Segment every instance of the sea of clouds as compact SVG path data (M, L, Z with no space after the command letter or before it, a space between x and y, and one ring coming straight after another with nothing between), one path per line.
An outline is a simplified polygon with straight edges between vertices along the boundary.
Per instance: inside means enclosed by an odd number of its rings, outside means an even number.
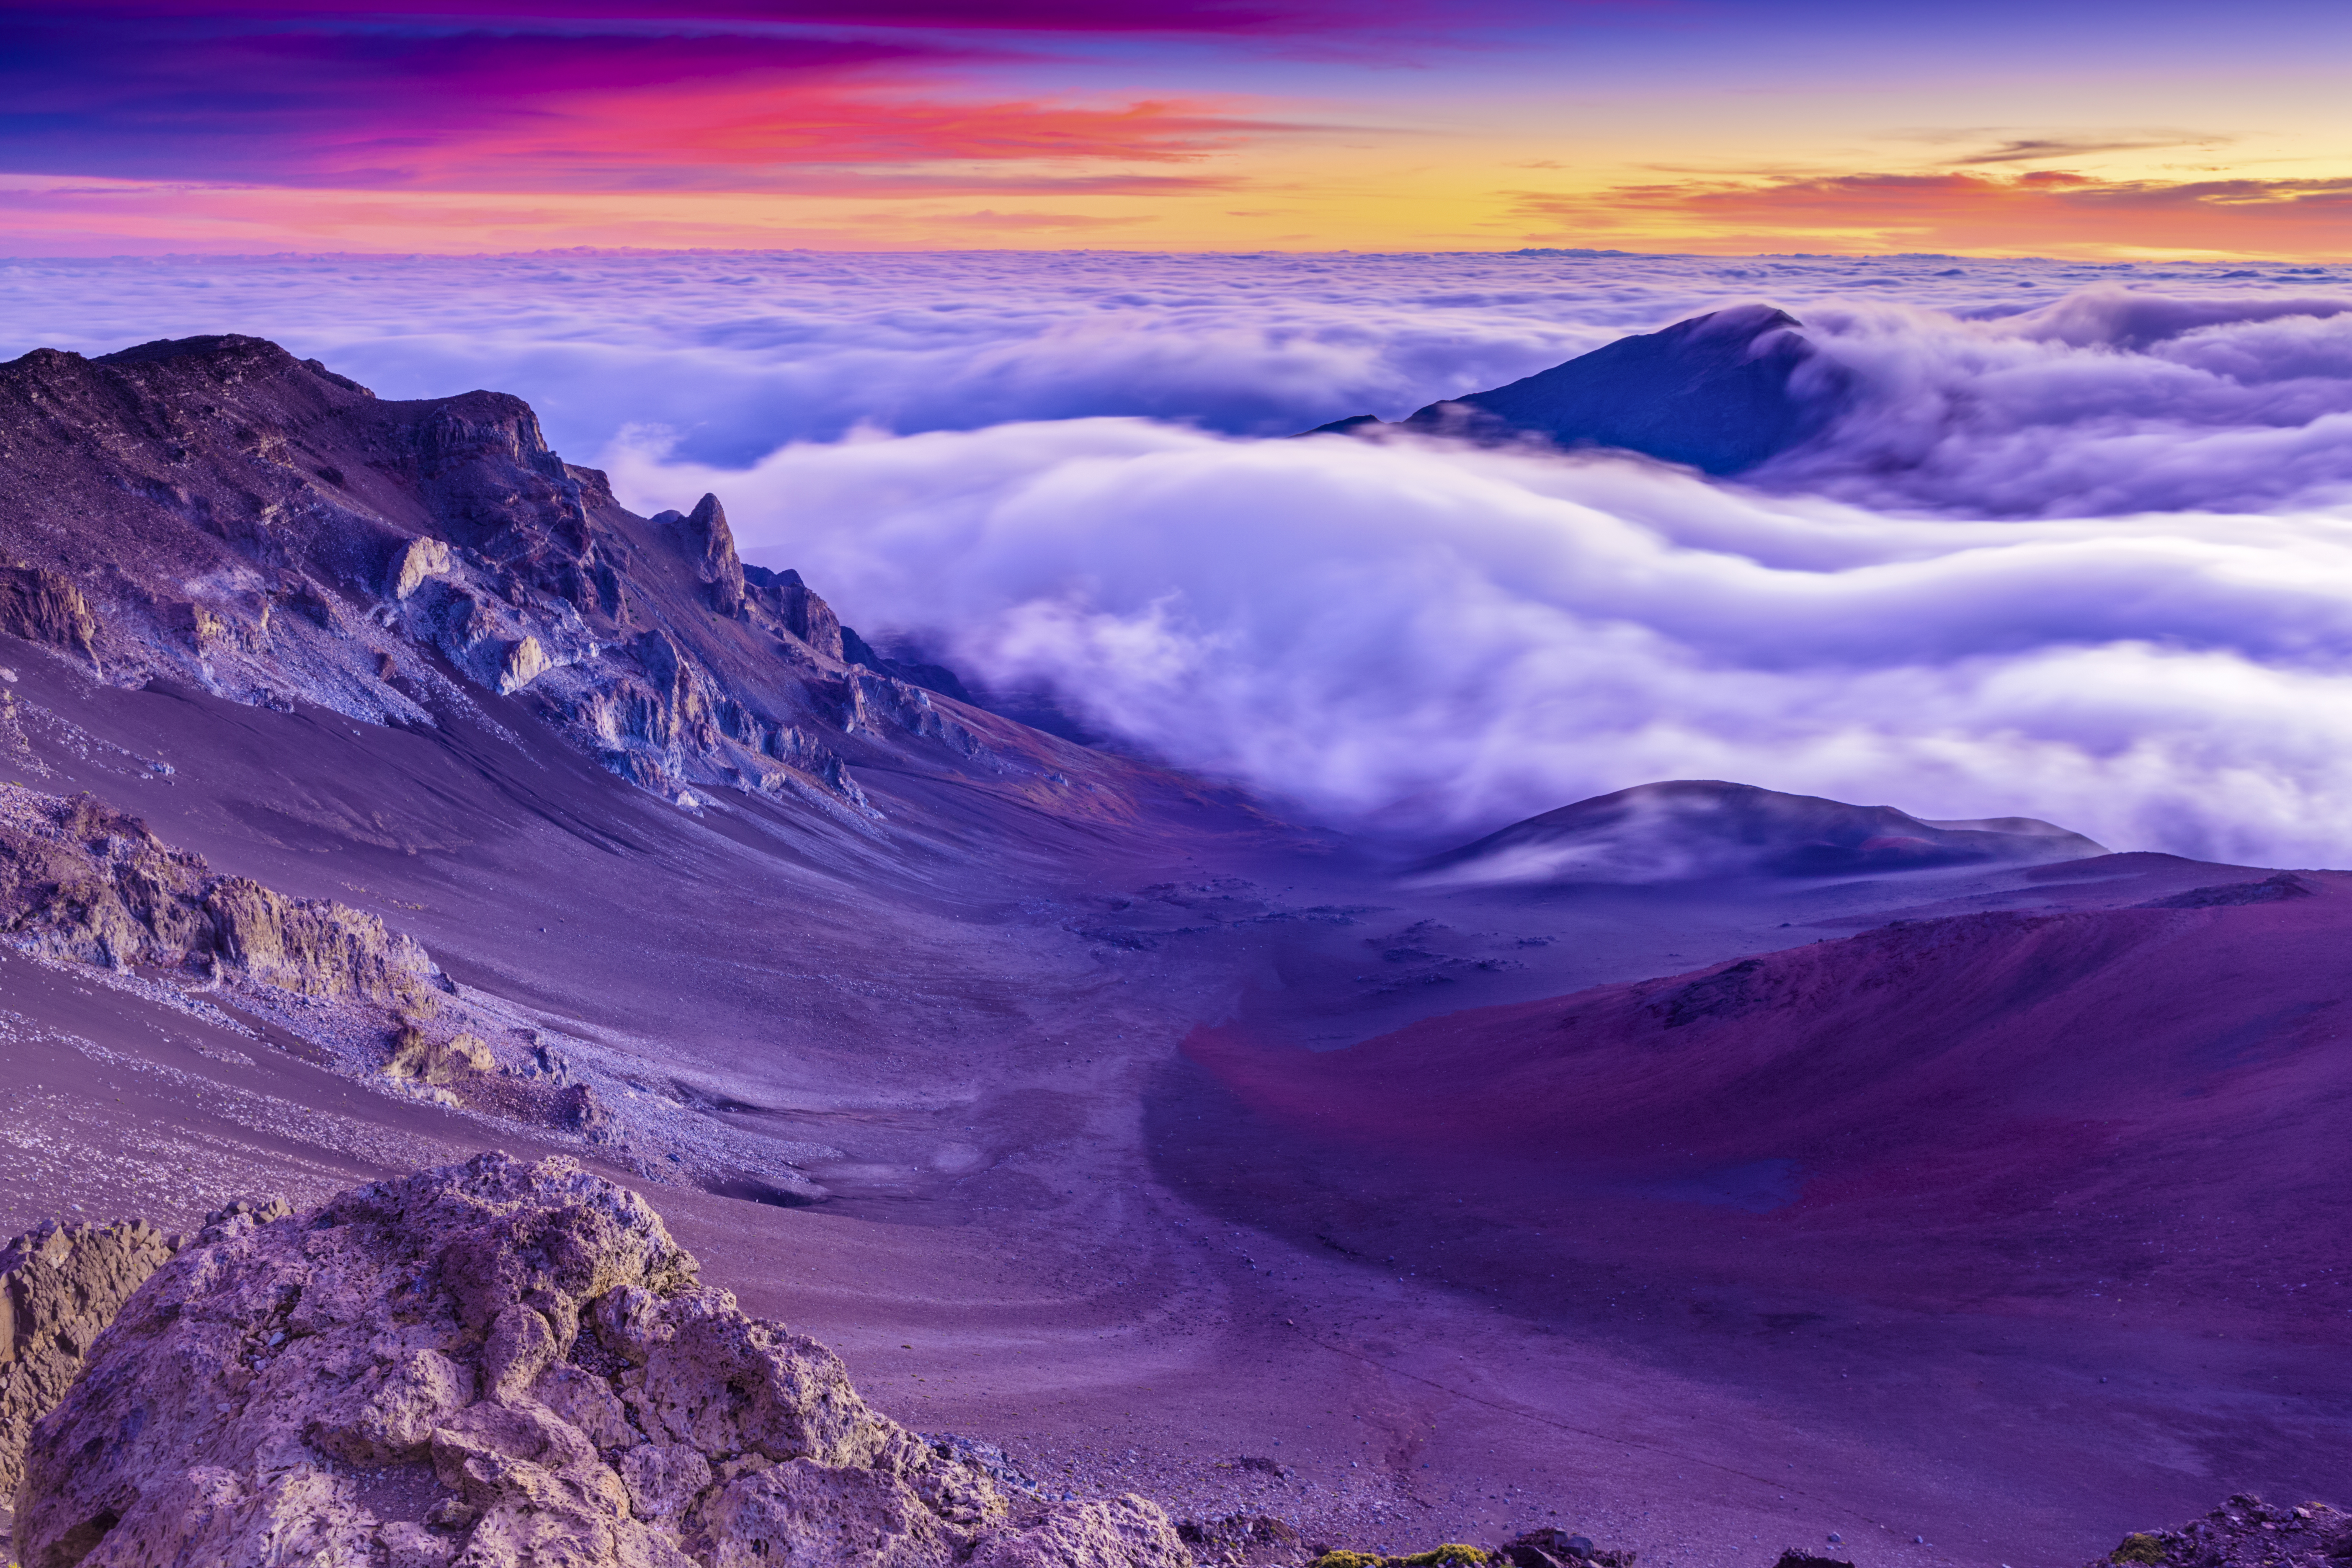
M1551 252L1506 256L747 255L135 259L0 264L9 353L41 343L94 353L155 337L234 330L270 336L398 397L494 386L530 397L567 457L602 463L640 510L722 495L749 558L799 568L868 636L906 637L995 689L1042 688L1087 724L1184 765L1241 781L1320 821L1430 840L1465 837L1580 797L1658 777L1720 777L1953 817L2043 815L2116 846L2278 864L2352 863L2352 268L2135 266L1941 258L1656 258ZM1394 416L1719 305L1759 299L1790 309L1853 381L1848 410L1821 442L1733 483L1625 458L1284 436L1353 413Z

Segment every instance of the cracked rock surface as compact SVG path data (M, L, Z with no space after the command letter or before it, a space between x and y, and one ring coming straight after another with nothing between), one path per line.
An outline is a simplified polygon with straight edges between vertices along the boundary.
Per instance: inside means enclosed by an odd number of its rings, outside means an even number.
M53 1220L0 1247L0 1495L13 1491L20 1477L22 1452L33 1423L57 1403L75 1379L98 1337L131 1293L171 1257L176 1241L140 1220L107 1225L66 1225Z
M354 1189L315 1209L272 1220L234 1214L205 1228L130 1300L63 1403L35 1427L16 1499L16 1548L26 1568L309 1563L503 1568L510 1564L920 1568L1189 1568L1191 1558L1162 1510L1139 1497L1049 1503L870 1409L822 1344L739 1310L732 1294L699 1286L697 1267L643 1199L562 1159L531 1164L488 1153L467 1163Z

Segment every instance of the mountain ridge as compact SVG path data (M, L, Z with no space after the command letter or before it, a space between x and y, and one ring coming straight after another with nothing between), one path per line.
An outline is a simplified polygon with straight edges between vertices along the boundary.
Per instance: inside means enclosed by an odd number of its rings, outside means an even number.
M1940 821L1920 818L1891 806L1864 806L1717 780L1673 780L1636 785L1539 814L1419 862L1410 874L1429 884L1483 882L1659 882L1733 877L1823 878L2006 864L2033 864L2104 855L2106 848L2085 837L2031 816Z
M1632 335L1506 385L1433 403L1391 425L1368 415L1336 421L1307 433L1370 437L1398 430L1489 444L1537 438L1562 448L1596 447L1631 451L1719 476L1744 472L1812 438L1835 416L1848 391L1848 380L1805 335L1799 319L1771 305L1751 303L1690 318L1654 332Z
M1047 773L1085 777L1084 790L1116 798L1136 767L1042 734L851 656L870 651L795 574L743 567L718 498L647 520L619 506L603 472L566 463L548 447L528 404L499 393L394 402L264 340L233 335L152 342L94 359L43 348L0 366L0 500L10 507L9 563L0 575L0 628L88 658L100 679L130 686L164 678L263 706L310 701L368 722L432 725L436 704L474 705L467 684L521 700L606 769L669 798L717 784L796 799L851 826L874 815L851 770L860 763L917 767L1084 811L1076 792L1040 786ZM952 672L898 667L950 684Z

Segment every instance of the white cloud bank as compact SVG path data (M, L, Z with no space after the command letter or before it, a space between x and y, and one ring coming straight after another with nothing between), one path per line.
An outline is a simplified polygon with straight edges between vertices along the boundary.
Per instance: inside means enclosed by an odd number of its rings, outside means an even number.
M2116 846L2301 864L2340 861L2352 842L2352 802L2342 786L2352 737L2352 517L2192 514L2099 521L1998 522L1898 520L1822 500L1770 499L1635 463L1360 445L1332 437L1284 444L1220 437L1130 420L1089 420L792 447L743 473L682 468L643 448L625 455L615 475L628 489L672 500L717 486L756 554L796 564L869 634L893 625L928 633L949 658L994 684L1045 684L1076 714L1185 764L1248 782L1323 819L1460 837L1593 794L1654 778L1721 777L1951 817L2042 814Z
M1718 776L1952 817L2041 814L2118 846L2281 864L2352 864L2352 269L2143 268L1913 258L997 257L626 257L16 265L0 275L22 342L94 349L198 331L259 331L404 396L493 384L530 395L575 461L604 445L618 484L645 510L719 490L755 558L800 567L864 632L910 631L992 684L1045 683L1073 710L1181 763L1241 780L1326 821L1459 838L1589 795L1660 777ZM1854 405L1824 444L1733 485L1621 459L1260 437L1363 410L1391 416L1737 299L1794 309L1857 379Z

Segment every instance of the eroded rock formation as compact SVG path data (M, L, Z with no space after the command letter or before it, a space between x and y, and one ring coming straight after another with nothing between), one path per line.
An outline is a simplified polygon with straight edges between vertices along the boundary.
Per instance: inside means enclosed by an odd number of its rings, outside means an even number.
M999 1482L949 1444L929 1442L866 1406L831 1352L698 1283L697 1266L642 1199L561 1160L529 1164L492 1153L459 1165L355 1189L314 1210L268 1222L232 1215L201 1231L131 1299L62 1404L34 1430L16 1500L16 1547L25 1568L341 1563L745 1568L866 1564L894 1568L1188 1568L1191 1560L1162 1511L1139 1497L1059 1503Z
M2203 1518L2178 1528L2127 1534L2105 1558L2095 1560L2087 1568L2336 1568L2352 1558L2352 1516L2316 1500L2298 1506L2273 1506L2252 1494L2238 1494Z
M56 1405L79 1373L95 1342L133 1291L172 1256L178 1243L141 1220L104 1225L66 1225L53 1220L0 1247L0 1493L12 1495L21 1476L23 1450L34 1422Z
M520 701L611 771L674 799L687 785L735 787L800 801L861 823L873 814L847 768L866 761L1011 784L1086 765L1083 753L957 700L966 694L948 671L879 659L796 574L744 566L719 499L646 520L618 505L602 472L563 463L522 401L488 391L415 402L391 401L263 340L231 335L154 342L95 359L40 349L0 367L0 629L127 686L167 679L279 709L310 702L362 721L430 726L478 691Z
M124 968L137 963L174 970L194 968L311 997L349 997L389 1005L412 1003L444 987L439 972L421 946L373 916L334 902L290 899L242 877L212 875L203 857L166 847L141 821L84 795L68 799L0 784L0 928L44 955Z

